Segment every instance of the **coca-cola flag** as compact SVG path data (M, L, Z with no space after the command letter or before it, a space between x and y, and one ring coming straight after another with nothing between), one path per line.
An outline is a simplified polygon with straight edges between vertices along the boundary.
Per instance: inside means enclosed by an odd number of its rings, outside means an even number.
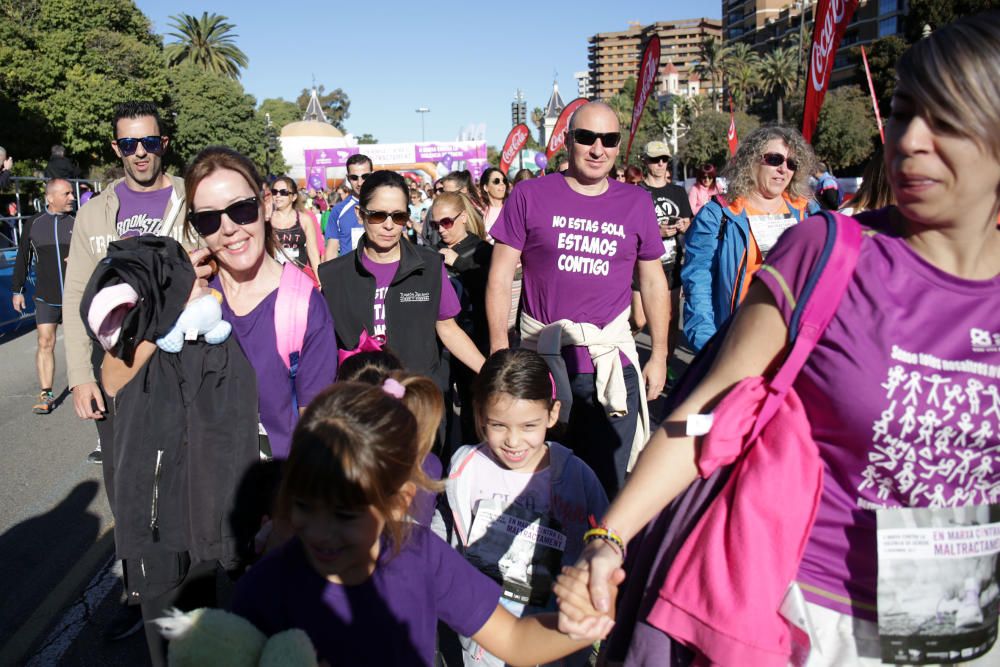
M806 94L802 133L807 142L811 140L833 68L835 56L840 42L855 10L859 4L859 0L819 0L814 14L816 18L806 84Z
M731 156L736 154L739 143L735 122L735 117L732 99L730 96L730 125L727 133L727 137L730 154Z
M659 70L660 48L660 40L658 36L649 40L641 58L634 99L633 109L629 139L624 162L627 163L634 137L638 129L645 105L652 91Z
M505 141L501 155L499 168L506 176L514 159L526 144L530 131L526 124L519 124L511 129Z
M570 118L575 111L583 105L590 101L585 98L577 98L564 107L558 118L548 142L545 153L547 159L551 159L553 155L563 148Z

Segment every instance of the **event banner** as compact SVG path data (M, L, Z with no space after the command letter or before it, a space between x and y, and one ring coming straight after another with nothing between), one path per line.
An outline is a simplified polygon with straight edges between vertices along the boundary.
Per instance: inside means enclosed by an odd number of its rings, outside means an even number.
M522 123L513 127L507 137L503 146L499 168L506 176L514 159L519 153L525 145L530 134L530 131L527 125Z
M877 510L878 583L877 596L879 635L883 664L945 664L969 661L988 652L997 639L1000 596L997 579L997 567L1000 550L1000 504L957 507L907 508Z
M341 148L309 149L304 151L306 172L309 177L325 181L325 169L331 167L344 167L351 156L363 152L376 166L409 165L420 163L441 164L446 170L451 171L456 163L464 163L476 180L485 169L487 162L487 145L485 141L455 141L453 142L425 142L394 144L368 144Z
M635 134L639 127L644 108L653 88L659 70L660 48L660 40L658 36L649 40L642 56L635 92L629 139L624 162L627 164Z
M730 155L735 155L738 148L739 143L735 121L733 102L730 96L730 124L727 134L727 138Z
M547 145L545 153L547 160L551 159L553 155L563 148L570 118L575 111L590 100L584 98L577 98L564 107L554 126Z
M829 82L834 63L835 56L840 42L855 10L860 0L819 0L814 14L816 18L809 64L802 132L806 141L811 141Z

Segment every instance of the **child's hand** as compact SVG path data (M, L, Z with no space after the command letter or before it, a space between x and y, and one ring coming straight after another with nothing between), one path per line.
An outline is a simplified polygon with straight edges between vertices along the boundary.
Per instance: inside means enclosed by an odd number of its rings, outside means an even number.
M578 567L564 567L554 588L559 605L559 630L574 639L585 639L592 642L605 638L615 624L610 614L596 610L591 601L590 584L591 574L588 563L584 562ZM624 570L616 569L608 583L612 585L609 594L610 609L613 609L618 586L624 578Z

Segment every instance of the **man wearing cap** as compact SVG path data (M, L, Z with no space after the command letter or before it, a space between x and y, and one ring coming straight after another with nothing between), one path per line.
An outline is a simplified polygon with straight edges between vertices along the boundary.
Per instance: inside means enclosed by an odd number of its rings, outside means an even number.
M554 394L564 404L572 405L559 419L568 422L565 443L594 470L610 497L621 487L630 457L638 453L650 434L646 398L658 398L666 377L667 327L669 302L666 283L659 259L663 250L652 201L643 191L607 177L619 153L621 134L617 116L607 104L592 102L582 106L571 118L566 142L569 164L567 172L521 182L512 192L491 232L496 242L491 263L486 306L492 351L507 347L512 282L519 259L523 267L521 346L539 351L552 369ZM641 298L648 316L652 353L642 371L629 325L632 276L637 271Z
M663 249L661 260L670 290L671 298L671 318L669 330L670 350L674 347L675 335L678 330L677 315L680 311L679 297L681 284L680 275L683 253L683 234L690 226L693 216L687 194L683 187L671 183L671 156L665 141L651 141L646 144L642 158L645 165L645 176L640 185L651 194L656 212Z

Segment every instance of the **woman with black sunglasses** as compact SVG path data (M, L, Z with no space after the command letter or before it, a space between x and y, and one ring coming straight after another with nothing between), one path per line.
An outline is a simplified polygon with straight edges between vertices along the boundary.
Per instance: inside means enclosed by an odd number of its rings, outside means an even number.
M322 257L318 240L319 226L313 214L302 206L296 182L291 177L283 176L275 180L270 189L273 205L273 210L270 215L270 222L279 245L284 249L277 257L279 261L287 259L306 272L310 277L314 277Z
M438 340L460 361L477 373L484 361L483 355L454 319L461 312L458 298L448 278L441 253L401 238L410 218L408 187L403 177L393 171L377 171L363 182L356 211L365 231L353 252L321 264L318 277L325 286L323 292L335 323L337 346L344 351L358 348L362 331L391 347L409 371L430 376L444 389L448 378L447 366L442 363Z
M505 174L499 169L495 167L489 167L481 176L479 182L483 200L486 204L486 208L483 214L483 221L487 240L489 231L498 218L510 191L510 184Z
M700 350L730 316L746 295L752 278L783 231L819 210L808 184L815 160L811 147L797 131L783 126L768 126L757 129L742 141L736 154L726 166L723 173L728 182L728 200L718 195L701 208L687 232L685 240L685 259L681 274L685 300L684 332L694 350Z
M232 324L234 334L256 373L258 382L260 420L274 458L286 458L289 452L292 433L300 412L318 393L335 379L337 356L331 353L335 345L330 313L318 292L306 282L308 297L305 332L298 354L298 370L293 379L280 353L275 314L279 290L289 290L287 272L300 272L292 263L281 264L275 257L280 251L269 221L265 219L259 175L251 162L236 151L223 147L210 147L201 152L188 168L185 177L188 216L185 224L188 232L199 235L211 253L218 272L209 285L221 294L224 319Z

